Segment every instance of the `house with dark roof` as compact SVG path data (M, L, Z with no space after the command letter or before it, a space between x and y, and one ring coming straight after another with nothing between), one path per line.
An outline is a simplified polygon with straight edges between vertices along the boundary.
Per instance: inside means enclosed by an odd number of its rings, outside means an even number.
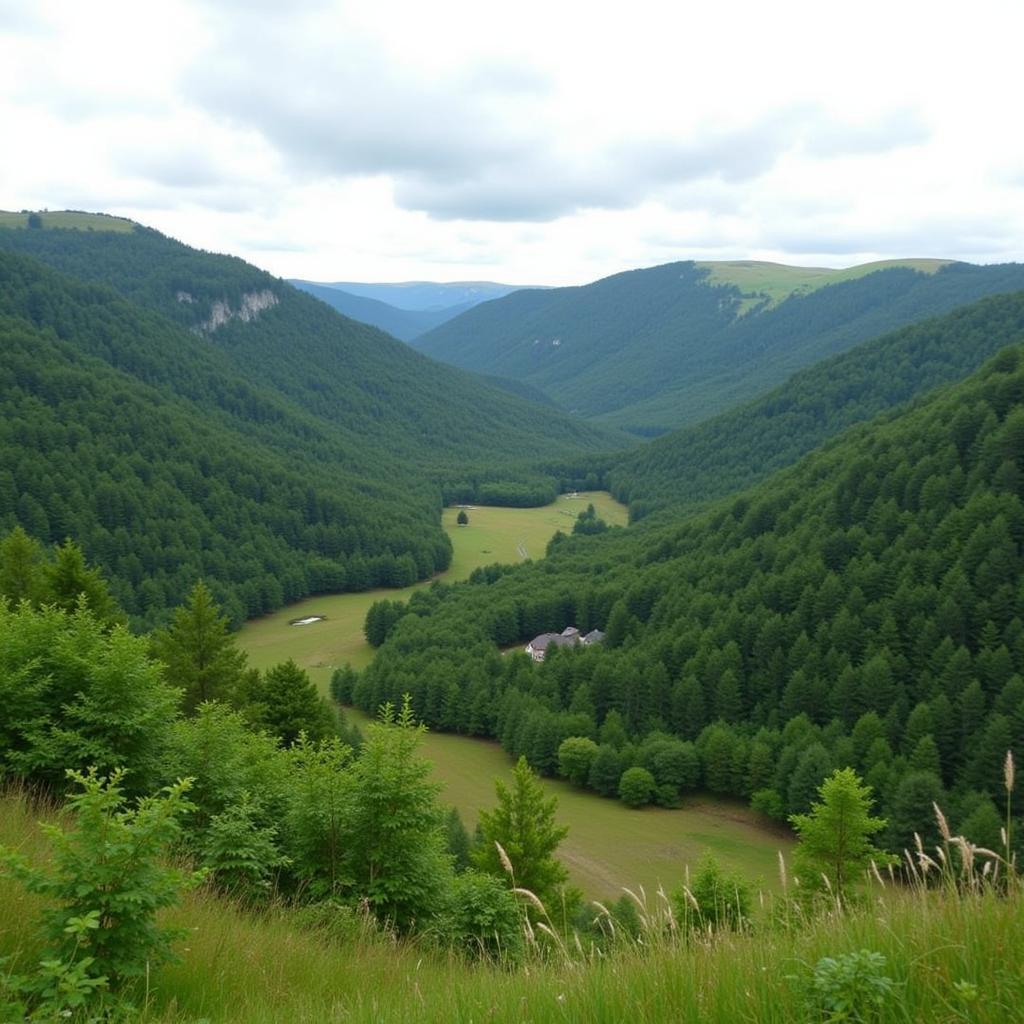
M575 626L568 626L560 633L543 633L533 639L525 646L525 651L535 662L542 662L548 649L553 646L558 647L573 647L598 643L604 641L604 634L597 630L593 630L584 637Z

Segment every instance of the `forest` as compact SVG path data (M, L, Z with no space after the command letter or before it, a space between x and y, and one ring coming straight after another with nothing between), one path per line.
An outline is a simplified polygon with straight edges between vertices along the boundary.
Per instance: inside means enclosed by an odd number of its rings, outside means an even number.
M934 839L933 800L950 809L955 825L983 826L986 840L998 840L1003 758L1024 741L1024 611L1020 566L1024 522L1024 352L1008 347L966 381L843 433L835 442L757 486L687 518L651 520L626 530L555 538L545 561L512 570L479 571L468 585L437 586L368 619L381 646L373 663L359 675L340 669L332 683L336 698L368 710L406 691L429 727L497 738L513 756L524 755L538 772L564 775L604 796L618 796L624 772L639 766L650 774L646 799L670 805L695 789L750 799L754 807L780 819L806 811L823 777L836 767L854 767L869 781L889 822L885 845L899 851L917 834ZM607 631L605 647L557 652L537 666L527 656L499 650L566 625Z
M816 937L848 926L883 946L892 921L914 918L928 937L972 927L965 910L982 910L995 943L1014 936L1024 826L1013 754L1024 748L1024 299L1000 294L906 327L900 317L936 311L933 278L904 269L875 274L740 316L727 288L694 316L727 317L737 337L768 316L792 357L813 361L808 334L787 334L787 317L809 317L830 357L762 398L638 448L620 432L574 419L535 397L533 381L493 381L439 365L238 260L197 252L143 228L129 231L0 230L0 644L0 897L19 909L0 941L0 1015L15 1020L239 1019L234 1008L211 1011L205 993L231 987L172 981L182 913L191 942L229 949L234 937L192 924L205 913L254 938L242 962L344 950L425 983L415 1006L479 977L491 994L527 975L555 1002L574 971L595 986L605 963L632 980L677 958L764 947L766 964L820 950L800 989L763 996L798 1019L837 1019L847 976L867 1021L901 983L875 953L855 947L831 961ZM610 528L591 507L551 540L543 560L478 568L466 583L431 582L408 599L374 602L364 625L376 657L364 671L336 670L327 699L293 661L252 669L231 633L240 620L314 592L407 585L447 567L452 549L437 520L443 502L546 505L562 490L607 487L631 503L632 525ZM766 827L795 831L794 877L766 895L707 857L660 892L596 905L571 885L557 851L565 835L541 775L648 815L702 797L747 802ZM418 750L423 728L496 739L516 763L473 832L441 801ZM1007 285L1018 270L954 265L936 274L951 302ZM536 635L573 626L606 634L595 646L551 649L537 664L520 649ZM968 1002L983 968L958 962L935 1000ZM868 323L897 329L844 352ZM222 954L208 947L190 975L201 979ZM351 704L377 719L362 732L344 714ZM748 1000L766 981L735 982ZM842 327L824 308L839 296Z
M437 520L442 503L454 500L543 505L552 500L560 481L531 461L609 447L609 435L463 372L436 365L379 332L355 323L238 260L196 252L141 228L133 233L0 231L0 368L6 403L0 434L0 529L19 525L46 543L75 538L90 559L103 565L117 599L140 629L165 620L200 576L208 579L234 624L312 593L406 585L446 568L451 550ZM210 333L203 329L216 301L240 309L243 295L264 290L281 298L254 319L229 321ZM30 248L61 271L4 248ZM175 298L187 288L192 302Z

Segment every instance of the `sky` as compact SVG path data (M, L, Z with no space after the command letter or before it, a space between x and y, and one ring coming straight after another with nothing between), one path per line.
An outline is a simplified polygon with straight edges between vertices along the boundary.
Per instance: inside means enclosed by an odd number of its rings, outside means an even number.
M986 262L1024 260L1024 133L1021 126L1020 40L1024 37L1024 3L987 0L958 4L894 0L837 4L822 2L573 2L331 2L327 0L0 0L0 209L86 209L128 216L194 246L240 256L278 275L322 281L489 280L517 284L580 284L623 270L685 259L763 259L809 266L846 266L874 259L927 256Z

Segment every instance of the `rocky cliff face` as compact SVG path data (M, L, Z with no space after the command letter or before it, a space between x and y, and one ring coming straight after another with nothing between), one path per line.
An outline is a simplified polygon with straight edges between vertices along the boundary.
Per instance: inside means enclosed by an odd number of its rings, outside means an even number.
M195 328L201 333L211 333L235 318L247 323L253 320L264 311L278 304L279 299L270 288L243 294L237 310L225 300L219 300L212 303L209 317ZM178 292L178 301L193 302L189 294Z

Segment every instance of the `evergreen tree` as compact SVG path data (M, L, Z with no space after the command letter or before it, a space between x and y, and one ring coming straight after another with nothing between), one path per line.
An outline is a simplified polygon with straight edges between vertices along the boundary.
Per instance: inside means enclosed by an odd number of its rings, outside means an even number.
M797 863L803 879L813 887L821 875L827 877L834 893L841 900L846 899L860 874L867 869L872 860L883 864L886 856L872 845L871 837L886 827L886 820L871 816L871 789L863 784L854 769L839 769L823 782L819 790L820 801L814 803L809 813L791 815L789 820L798 833Z
M290 746L304 732L313 743L335 733L335 721L331 711L307 673L290 660L271 668L261 675L250 697L251 702L244 710L254 725L279 738L284 746Z
M220 612L209 590L200 580L195 585L185 606L176 611L169 628L154 632L152 643L154 656L166 665L167 679L184 690L184 706L187 713L193 713L201 703L214 699L230 701L243 675L246 657L228 631L228 621Z
M511 787L496 780L497 808L481 811L479 825L481 841L473 856L476 866L488 873L506 878L507 884L527 889L550 909L560 887L568 879L568 871L554 856L556 849L568 833L568 828L554 824L558 798L545 796L542 784L532 771L524 757L520 757L513 771ZM512 869L512 874L508 875L499 846Z

